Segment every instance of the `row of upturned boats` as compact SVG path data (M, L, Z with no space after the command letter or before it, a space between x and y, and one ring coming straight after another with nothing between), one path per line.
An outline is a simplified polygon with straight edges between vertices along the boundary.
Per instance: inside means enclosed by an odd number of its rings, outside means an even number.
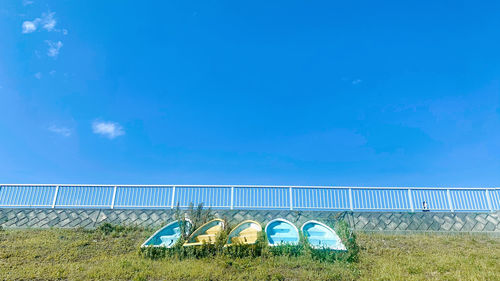
M313 248L317 248L337 250L347 250L339 237L334 230L325 224L317 221L311 220L302 225L301 230L305 238ZM272 220L266 225L265 230L269 246L286 245L298 245L300 238L299 231L294 224L284 219L279 218ZM189 233L192 226L191 220L175 221L166 225L153 234L150 238L145 241L141 247L165 247L169 248L175 245L175 244L181 236L182 231ZM262 229L261 225L257 222L252 220L245 220L234 228L229 234L226 242L226 246L238 244L244 244L249 245L257 242L258 236ZM192 246L215 243L217 235L225 228L223 219L214 219L202 225L191 234L183 246Z

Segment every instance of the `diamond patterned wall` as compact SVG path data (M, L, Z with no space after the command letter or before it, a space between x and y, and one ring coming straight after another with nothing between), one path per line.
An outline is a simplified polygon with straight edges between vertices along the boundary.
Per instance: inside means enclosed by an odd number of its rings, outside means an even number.
M232 226L248 218L259 222L264 225L269 221L275 218L285 218L300 227L305 221L313 219L331 224L336 220L344 218L353 229L360 231L401 233L412 232L475 232L488 233L500 236L500 212L484 213L452 213L430 212L426 213L384 212L338 212L304 211L231 210L213 210L215 217L226 218ZM105 222L113 224L132 225L148 228L155 229L175 219L175 212L171 210L107 209L0 209L0 226L7 228L48 228L52 227L67 228L73 228L77 227L91 229Z

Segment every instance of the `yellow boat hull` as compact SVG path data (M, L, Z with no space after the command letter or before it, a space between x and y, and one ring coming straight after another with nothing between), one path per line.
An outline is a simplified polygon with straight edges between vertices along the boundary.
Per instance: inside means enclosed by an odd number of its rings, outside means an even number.
M215 219L208 222L201 226L191 234L187 241L183 246L196 246L206 244L215 244L217 237L224 228L224 221L220 219Z
M262 231L262 227L258 222L250 220L246 220L241 223L234 228L228 235L228 239L225 246L229 246L237 244L244 244L246 245L255 244L258 238L258 234Z

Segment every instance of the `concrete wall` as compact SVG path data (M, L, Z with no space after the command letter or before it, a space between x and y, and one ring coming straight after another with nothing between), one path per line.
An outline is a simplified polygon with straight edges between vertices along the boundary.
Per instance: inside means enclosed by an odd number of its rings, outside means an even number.
M466 213L420 212L416 213L396 212L342 212L300 211L239 210L213 210L215 217L226 218L232 226L246 219L252 219L260 222L264 225L269 221L275 218L284 218L296 224L299 228L305 221L313 219L331 224L336 220L343 219L354 229L358 231L400 233L423 232L454 233L482 233L500 236L500 212L484 213ZM175 212L171 210L105 209L0 209L0 226L7 228L48 228L52 227L65 228L74 228L78 227L92 229L103 223L108 222L113 224L134 225L154 229L175 219Z

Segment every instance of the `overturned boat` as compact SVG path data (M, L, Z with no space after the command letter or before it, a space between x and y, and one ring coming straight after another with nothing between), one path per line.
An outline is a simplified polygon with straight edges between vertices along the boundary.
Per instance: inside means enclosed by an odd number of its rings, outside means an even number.
M297 227L292 223L284 219L274 219L267 224L265 229L268 241L270 246L276 246L284 244L295 245L299 244L299 233Z
M192 223L188 220L183 220L177 221L172 222L161 228L157 231L142 244L141 247L146 247L150 246L157 247L165 247L169 248L175 245L175 244L181 236L182 228L185 232L185 234L188 234L190 230Z
M237 244L247 244L247 245L256 243L258 238L258 234L262 231L262 227L258 222L250 220L246 220L238 225L229 233L227 243L226 241L226 246Z
M185 246L193 246L205 244L214 244L216 240L217 236L224 228L224 221L221 219L215 219L208 222L201 226L196 230L192 233L184 245Z
M340 238L333 229L328 226L327 225L317 221L312 220L305 223L301 228L302 232L312 248L321 249L326 249L339 250L343 251L347 250L345 246L342 242Z

